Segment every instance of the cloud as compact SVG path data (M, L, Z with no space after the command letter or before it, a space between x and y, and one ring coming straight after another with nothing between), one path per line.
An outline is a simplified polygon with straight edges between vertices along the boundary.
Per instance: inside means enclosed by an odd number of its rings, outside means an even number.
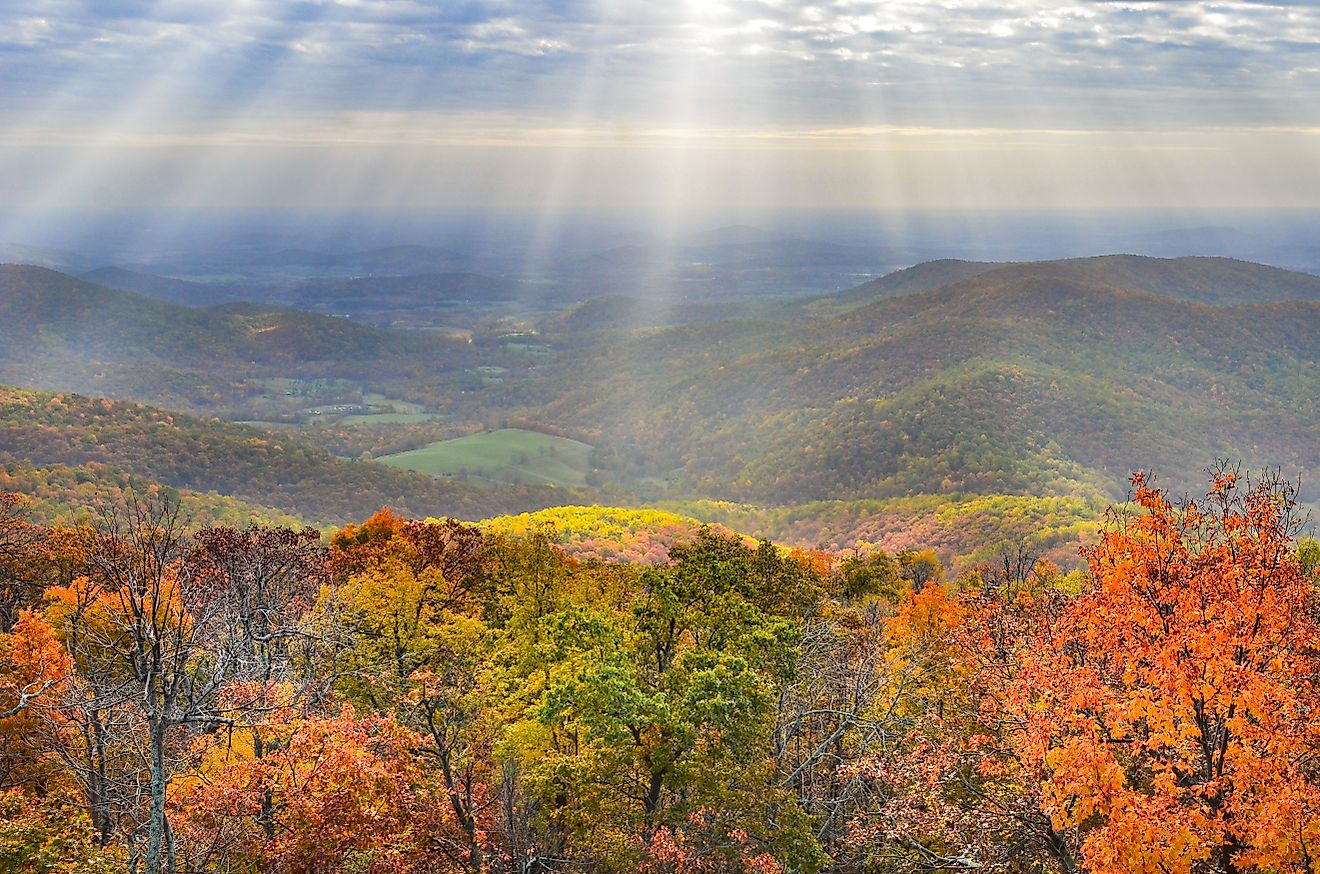
M1291 93L1297 105L1320 89L1320 10L1303 3L1215 2L907 0L740 1L655 3L636 0L423 3L416 0L325 0L288 3L250 0L229 3L24 0L0 3L0 108L9 114L37 112L58 97L70 111L94 117L171 77L170 93L205 106L206 113L234 113L277 92L288 111L372 111L390 108L527 111L543 117L578 111L600 120L641 121L684 100L687 114L707 121L736 113L808 123L883 112L906 122L982 123L993 112L1076 123L1083 115L1125 115L1106 105L1122 100L1146 101L1152 118L1190 122L1206 112L1222 123L1243 108L1222 95ZM685 81L690 91L700 75L700 94L674 93Z
M1086 136L1107 134L1123 148L1085 146L1090 167L1109 168L1110 154L1135 154L1145 133L1154 149L1183 154L1213 151L1230 156L1204 172L1219 179L1239 164L1257 176L1276 170L1310 173L1320 121L1320 8L1309 2L1224 0L519 0L264 0L0 0L0 142L30 155L56 145L67 164L44 163L44 176L11 164L14 190L49 201L94 188L114 164L98 148L196 150L199 179L217 154L244 149L382 149L393 144L451 149L449 181L499 176L485 148L516 162L537 150L536 170L509 190L560 178L565 199L591 180L572 150L611 152L620 193L647 171L648 153L793 153L783 164L811 192L810 155L844 151L895 163L885 177L901 188L905 154L979 152L977 167L1067 173ZM653 165L708 184L703 166L743 173L737 159L692 157ZM1284 130L1308 132L1286 150L1223 137ZM977 171L943 160L919 165L930 180ZM1116 168L1159 179L1158 161L1114 158ZM172 150L170 177L190 191L188 164ZM391 162L379 151L336 166ZM775 177L778 165L759 158L749 165ZM53 180L39 191L25 177ZM234 168L255 167L252 161L229 158Z

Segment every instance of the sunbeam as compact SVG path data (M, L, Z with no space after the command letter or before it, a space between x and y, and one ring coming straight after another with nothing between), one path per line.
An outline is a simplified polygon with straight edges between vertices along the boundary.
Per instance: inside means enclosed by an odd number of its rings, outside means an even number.
M1320 874L1320 291L1320 1L1267 0L0 0L0 874Z

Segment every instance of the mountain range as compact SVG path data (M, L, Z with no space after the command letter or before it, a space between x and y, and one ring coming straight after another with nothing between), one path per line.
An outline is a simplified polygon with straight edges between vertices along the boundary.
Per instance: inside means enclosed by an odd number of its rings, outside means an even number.
M444 434L512 425L572 437L591 445L599 500L634 504L663 501L690 514L811 542L848 543L850 537L893 537L906 507L934 519L937 499L961 506L1018 506L1002 500L1072 500L1059 531L1124 495L1131 472L1148 468L1176 492L1200 488L1204 469L1222 457L1301 476L1304 501L1320 498L1311 481L1320 457L1320 277L1211 256L1165 259L1116 255L1048 262L933 261L897 271L845 291L785 302L670 301L664 310L623 297L575 304L545 315L546 334L498 318L467 339L436 331L393 331L270 304L231 303L198 309L110 288L37 267L0 266L0 380L37 389L103 395L233 418L259 404L308 405L280 390L290 377L363 391L391 391L446 422ZM420 447L442 429L379 417L352 430L305 426L280 435L228 430L201 452L245 473L226 478L161 436L172 468L146 454L104 450L97 402L87 401L78 420L24 414L67 436L62 443L9 431L10 459L37 458L44 464L102 463L173 486L216 491L307 518L341 520L378 501L436 512L521 511L547 505L553 495L486 492L336 458L321 447L390 445L392 451ZM427 278L308 281L317 294L397 295L400 306L433 293L442 275L490 302L519 292L514 282L440 274ZM255 440L315 453L325 471L282 486L283 451L246 467L235 459L276 452ZM740 511L692 510L694 501L734 502ZM656 325L691 308L695 324ZM202 417L188 429L237 428ZM1029 511L1042 519L1056 512L1043 502Z
M1198 482L1201 469L1220 456L1301 472L1320 467L1320 278L1224 259L1116 257L1009 265L930 264L848 291L844 314L812 319L734 321L619 336L582 349L561 392L541 413L549 424L593 424L590 440L643 453L647 473L668 478L682 491L755 501L871 497L940 492L1095 492L1117 498L1130 471L1153 466L1181 488Z

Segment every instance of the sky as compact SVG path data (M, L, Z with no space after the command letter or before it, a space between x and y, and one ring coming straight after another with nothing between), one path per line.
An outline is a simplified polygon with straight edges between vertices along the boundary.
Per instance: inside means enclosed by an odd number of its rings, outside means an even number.
M647 214L664 224L704 211L748 218L773 210L1320 208L1320 3L1170 0L928 0L663 0L319 0L312 2L141 0L0 0L0 237L60 211L582 209Z

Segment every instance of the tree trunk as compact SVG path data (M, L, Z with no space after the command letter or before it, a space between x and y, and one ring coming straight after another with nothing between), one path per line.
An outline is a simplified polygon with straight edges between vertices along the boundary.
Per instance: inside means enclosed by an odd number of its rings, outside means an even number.
M165 760L166 725L163 720L150 725L150 799L147 848L145 862L145 874L159 874L172 870L172 864L162 869L162 858L165 853L167 840L166 787L167 780Z

